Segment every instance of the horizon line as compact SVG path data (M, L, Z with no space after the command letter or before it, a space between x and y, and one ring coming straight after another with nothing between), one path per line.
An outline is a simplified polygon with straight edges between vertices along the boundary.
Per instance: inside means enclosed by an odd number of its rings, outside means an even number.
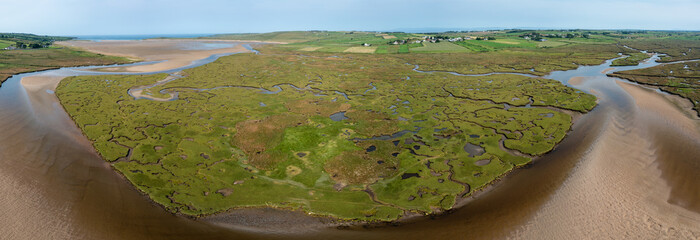
M328 32L351 32L355 31L360 32L393 32L416 33L431 33L468 31L473 32L493 31L516 30L520 30L543 31L552 30L556 31L567 30L604 31L645 31L668 32L700 32L700 29L649 29L627 28L562 28L530 27L515 27L511 28L495 27L449 28L451 27L418 27L414 28L400 28L389 30L361 30L357 29L347 30L331 30L317 29L295 30L282 30L258 32L223 32L201 33L186 32L174 33L126 33L92 34L88 33L72 34L50 34L23 32L3 32L6 33L15 33L32 34L46 36L61 36L70 37L93 36L137 36L160 35L200 35L205 36L227 34L258 34L280 32L311 32L315 31Z

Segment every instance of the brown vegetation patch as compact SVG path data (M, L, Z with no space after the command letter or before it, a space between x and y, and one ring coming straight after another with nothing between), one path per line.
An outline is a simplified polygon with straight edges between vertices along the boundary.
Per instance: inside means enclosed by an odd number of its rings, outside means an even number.
M307 116L318 115L325 116L329 116L334 113L344 111L350 110L351 105L346 103L333 102L320 100L304 99L300 99L300 100L292 102L286 104L286 106L290 112L302 114Z
M341 184L368 184L377 181L380 177L391 173L392 169L376 163L380 159L368 154L366 154L364 150L358 150L360 151L347 152L336 157L327 162L324 167L325 171L328 172L333 180Z
M366 184L374 182L381 178L386 178L391 177L396 174L399 164L398 160L390 155L392 153L400 151L400 147L394 146L391 142L378 140L371 141L360 141L356 143L358 147L365 149L339 155L326 163L324 169L330 174L332 179L342 185L355 184ZM367 149L373 147L373 151L367 151Z
M274 115L261 120L249 120L236 124L237 132L233 139L235 145L244 151L249 157L250 164L261 169L271 169L278 162L280 158L276 158L264 151L278 144L282 141L285 128L304 124L305 120L302 116L288 115Z
M389 135L394 133L400 130L397 125L397 120L391 118L388 114L380 112L371 111L363 110L349 110L345 115L357 124L356 131L358 133L367 136L374 136Z
M375 52L377 48L375 47L351 47L347 49L342 52L355 53L373 53Z
M223 188L225 189L220 189L216 191L218 193L225 197L228 196L233 193L233 189L227 188ZM207 194L208 196L208 193Z

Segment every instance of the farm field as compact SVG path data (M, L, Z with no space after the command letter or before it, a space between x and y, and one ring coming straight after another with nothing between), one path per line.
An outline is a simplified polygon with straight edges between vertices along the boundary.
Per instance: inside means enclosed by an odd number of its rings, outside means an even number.
M417 52L437 52L435 53L444 52L469 52L469 49L467 49L458 45L448 42L441 42L435 43L425 42L422 47L419 47L411 48L410 51Z
M0 50L1 50L7 47L15 45L15 43L13 42L4 40L0 40Z

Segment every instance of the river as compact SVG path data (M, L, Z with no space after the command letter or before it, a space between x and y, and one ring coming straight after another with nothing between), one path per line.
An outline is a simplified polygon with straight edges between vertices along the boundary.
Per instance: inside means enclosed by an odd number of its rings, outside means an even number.
M555 72L546 77L567 83L573 77L585 77L575 87L599 96L599 104L594 110L578 119L568 137L550 153L536 160L530 166L515 171L474 197L464 206L444 215L417 219L395 225L363 227L326 228L322 220L298 213L264 209L194 220L170 214L147 199L97 155L90 143L65 113L52 91L62 76L96 74L85 68L68 68L13 76L0 87L0 179L0 234L7 239L322 239L486 239L510 237L559 239L566 238L698 238L700 234L700 178L700 133L697 119L661 93L630 84L623 80L606 77L602 72L610 67L610 60L601 65L580 67L576 70ZM48 76L52 81L40 84L23 85L22 80L37 76ZM634 67L619 67L611 71L657 66L654 59ZM187 67L205 64L219 57L213 56Z

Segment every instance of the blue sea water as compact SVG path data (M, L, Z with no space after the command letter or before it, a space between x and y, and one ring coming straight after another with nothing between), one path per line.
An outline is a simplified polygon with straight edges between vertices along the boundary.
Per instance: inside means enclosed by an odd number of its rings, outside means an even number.
M94 41L109 40L140 40L154 38L193 38L210 36L215 34L145 34L143 35L81 35L71 36L76 38L79 40L90 40Z

